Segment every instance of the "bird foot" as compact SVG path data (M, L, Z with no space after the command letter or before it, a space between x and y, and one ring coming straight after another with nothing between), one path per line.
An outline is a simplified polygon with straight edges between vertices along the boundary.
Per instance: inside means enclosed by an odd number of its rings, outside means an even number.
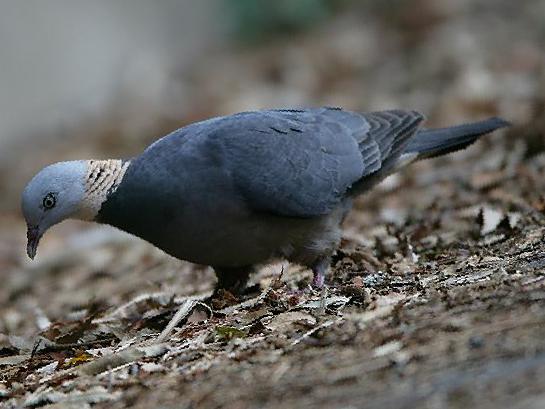
M321 289L324 287L325 279L325 275L323 271L315 271L313 276L312 285L315 289Z

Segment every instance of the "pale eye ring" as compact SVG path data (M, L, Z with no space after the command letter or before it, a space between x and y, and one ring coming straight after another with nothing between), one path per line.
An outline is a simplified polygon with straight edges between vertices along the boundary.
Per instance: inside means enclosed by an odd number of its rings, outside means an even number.
M52 208L56 205L56 196L52 193L48 193L44 198L42 203L45 210L48 210Z

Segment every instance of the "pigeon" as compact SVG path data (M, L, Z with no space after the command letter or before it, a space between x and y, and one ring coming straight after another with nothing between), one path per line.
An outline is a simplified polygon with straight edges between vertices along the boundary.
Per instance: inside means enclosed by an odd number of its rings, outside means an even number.
M341 226L356 197L367 191L391 174L418 160L435 157L466 148L481 136L508 125L507 121L497 118L445 128L426 129L421 126L425 116L409 109L362 113L329 107L302 109L274 109L246 112L210 119L180 128L153 143L138 156L129 159L79 160L55 163L44 168L29 182L22 194L22 210L27 223L27 254L33 260L41 237L51 226L70 218L108 224L145 240L178 259L213 267L218 280L217 287L239 292L244 289L251 274L260 266L275 260L282 259L310 268L313 273L312 285L316 288L323 288L332 257L341 241Z

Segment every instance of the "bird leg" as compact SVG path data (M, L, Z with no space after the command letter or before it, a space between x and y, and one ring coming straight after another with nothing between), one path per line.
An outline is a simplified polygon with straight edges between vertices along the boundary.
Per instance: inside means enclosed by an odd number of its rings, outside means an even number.
M213 267L218 280L215 291L216 293L219 289L223 289L227 290L233 294L240 294L245 290L250 276L253 270L251 266L246 266L242 267Z
M318 312L322 316L325 312L326 306L327 286L323 284L325 284L325 278L330 268L331 256L319 258L312 266L313 275L314 273L312 284L315 289L320 290L320 307Z
M311 266L313 274L312 286L317 289L322 289L324 286L326 276L330 268L331 258L329 257L321 257Z

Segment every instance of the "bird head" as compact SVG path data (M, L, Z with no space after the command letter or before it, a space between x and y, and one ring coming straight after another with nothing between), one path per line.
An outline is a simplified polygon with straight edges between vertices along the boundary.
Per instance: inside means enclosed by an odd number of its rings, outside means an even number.
M27 253L30 258L34 258L40 240L43 235L50 227L76 215L80 213L85 196L85 182L87 171L86 161L69 161L56 163L46 167L36 174L27 185L22 194L22 209L27 225Z
M117 159L107 160L86 160L62 162L49 165L36 174L23 191L22 198L22 209L27 225L27 253L30 258L34 258L40 240L44 233L52 226L70 218L91 221L95 220L102 205L117 188L121 182L130 162Z

